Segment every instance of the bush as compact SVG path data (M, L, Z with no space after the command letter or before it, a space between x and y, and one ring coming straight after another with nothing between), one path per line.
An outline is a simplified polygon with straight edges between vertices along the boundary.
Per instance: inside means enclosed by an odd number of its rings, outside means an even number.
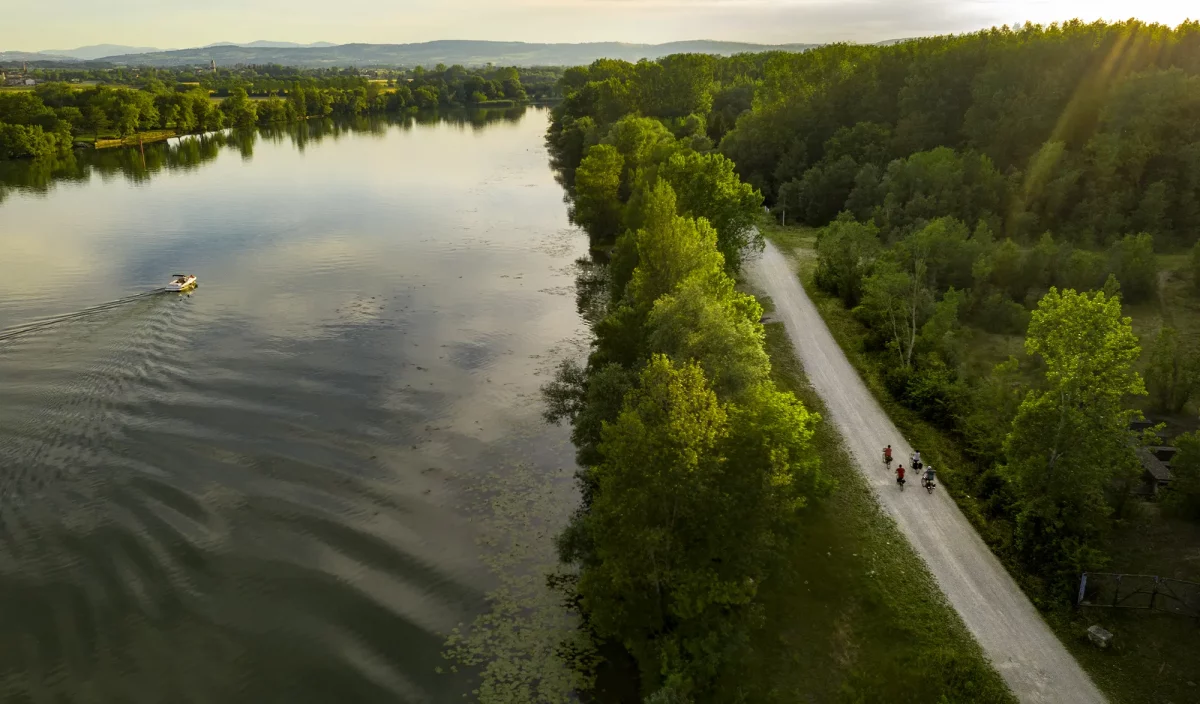
M1082 291L1088 291L1100 289L1104 285L1107 274L1104 258L1101 254L1080 249L1074 249L1066 256L1059 275L1059 287Z
M1113 244L1109 251L1110 263L1110 271L1118 278L1125 299L1130 302L1144 301L1154 296L1157 290L1157 262L1154 252L1153 238L1148 232L1135 235L1127 235Z
M46 133L41 126L13 125L0 123L0 158L46 157L52 154L58 149L58 137L53 133Z
M958 411L962 404L964 389L953 370L941 364L936 364L918 370L908 376L907 383L901 398L905 405L920 413L923 418L941 427L950 427L958 415Z
M998 334L1019 335L1024 333L1028 326L1030 313L1028 309L999 292L994 292L973 305L971 315L973 322L982 329L990 333Z
M1164 503L1176 513L1194 518L1200 519L1200 432L1194 432L1178 437L1175 442L1180 451L1172 462L1173 481L1163 498Z

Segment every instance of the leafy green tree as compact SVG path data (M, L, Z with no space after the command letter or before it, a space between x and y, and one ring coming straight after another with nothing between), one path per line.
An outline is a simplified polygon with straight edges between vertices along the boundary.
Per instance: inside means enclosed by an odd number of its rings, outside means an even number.
M548 407L543 415L547 421L556 424L564 420L570 421L572 428L572 441L577 450L577 461L580 466L592 468L604 460L599 450L604 425L615 421L623 405L625 397L637 384L637 374L616 363L603 364L590 369L583 368L571 359L561 365L554 380L545 386L542 391ZM584 508L590 507L594 486L584 473ZM591 551L581 543L568 548L568 552L583 553Z
M822 288L838 296L846 307L851 308L858 304L862 296L864 279L871 273L874 263L882 250L877 228L873 222L859 223L848 213L844 213L820 232L817 242L818 268L815 275L817 284Z
M288 93L288 100L292 103L294 112L298 119L304 119L308 116L306 93L301 83L297 81L292 83Z
M1181 513L1196 518L1200 518L1200 431L1178 436L1174 442L1179 451L1171 462L1172 481L1163 498L1165 503Z
M860 170L859 164L848 154L835 161L819 164L807 170L799 181L798 192L795 197L799 208L796 215L809 225L818 226L828 222L846 207L846 202L856 186L856 178Z
M917 341L917 348L926 355L934 358L936 362L949 368L955 368L961 360L963 352L963 344L959 314L965 298L964 293L951 287L934 306L929 317L922 326Z
M1150 357L1145 374L1146 385L1157 409L1177 414L1200 389L1200 352L1193 351L1189 356L1186 346L1180 343L1179 333L1175 328L1163 326L1159 332L1150 352Z
M687 695L706 690L730 651L743 645L750 626L750 604L778 557L778 543L808 499L828 487L811 456L810 443L815 417L792 397L763 384L745 396L743 404L722 406L697 364L676 365L663 355L652 357L616 421L604 428L600 449L605 460L592 471L596 487L590 511L576 519L595 552L584 561L578 589L591 622L601 636L620 639L642 663L644 672L659 672Z
M115 122L115 126L121 136L126 136L132 134L137 131L139 116L137 106L126 103L121 106Z
M672 293L663 296L656 301L647 321L649 352L666 354L678 365L693 361L700 365L719 398L736 398L754 385L767 380L771 365L764 350L765 333L761 323L762 309L754 297L734 291L732 280L728 280L725 290L715 295L695 279L686 281Z
M912 273L899 269L894 263L884 260L877 263L873 272L864 280L862 300L855 311L858 316L884 332L887 348L896 353L900 368L911 369L919 331L929 316L933 302L933 296L926 283L927 277L924 260L914 260Z
M86 127L86 120L82 112L78 107L68 106L56 109L56 113L59 119L69 124L72 130L76 132L82 132Z
M111 129L112 123L104 109L97 105L92 105L87 111L85 120L87 128L94 136L95 139L99 139L100 134L104 133Z
M21 158L25 157L42 158L49 157L57 151L58 143L54 134L48 134L38 125L13 125L0 123L0 158Z
M675 192L680 215L705 219L717 230L717 246L731 272L739 271L746 250L762 250L763 240L754 224L762 207L763 196L758 191L738 178L732 161L719 154L702 154L688 150L673 154L656 170L657 176L665 180Z
M944 216L953 216L964 222L975 222L996 212L1000 205L1004 190L1004 179L986 156L969 153L959 154L945 146L930 151L914 153L906 159L893 161L888 167L883 183L885 195L882 209L885 225L890 229L907 227L918 221Z
M605 144L592 146L576 171L573 217L597 241L610 241L616 236L621 225L622 204L619 195L624 159L615 147Z
M1013 300L1023 301L1029 289L1034 283L1027 266L1025 255L1017 244L1011 239L1007 239L981 255L972 266L972 274L976 290L983 292L985 288L1001 291Z
M181 111L179 105L173 102L167 104L159 111L160 119L160 125L162 128L173 127L180 131L184 131L181 125Z
M685 281L690 279L711 291L720 291L729 277L725 276L723 257L717 249L717 233L704 219L698 220L677 215L676 197L669 184L660 179L654 186L645 202L644 227L637 232L638 263L627 289L627 295L634 305L648 310L659 297L672 292Z
M990 243L972 239L970 231L964 223L952 217L940 217L929 222L900 241L893 250L903 269L914 270L917 262L923 262L927 285L934 290L942 290L948 287L966 288L972 284L974 264Z
M977 380L970 390L970 398L959 424L970 454L990 464L1004 460L1004 444L1026 392L1026 385L1021 382L1018 359L1011 357L995 366L989 374Z
M249 100L247 92L244 88L238 87L233 90L228 98L221 102L221 111L226 117L232 126L242 128L253 127L257 121L257 109L254 103Z
M845 202L845 209L853 214L857 220L863 221L874 219L877 210L883 202L885 196L882 185L882 172L880 167L869 163L861 167L855 177L853 187Z
M1080 291L1087 291L1100 289L1105 284L1107 267L1105 259L1102 254L1081 249L1072 249L1063 263L1063 267L1056 277L1060 286Z
M655 119L631 116L627 116L613 124L601 142L615 147L624 159L622 172L620 197L623 202L629 199L639 170L646 168L664 161L678 148L674 137L662 123Z
M1110 269L1119 281L1126 299L1131 302L1141 302L1154 297L1157 293L1158 266L1154 251L1153 237L1148 232L1137 235L1128 235L1114 243L1110 250Z
M1065 588L1078 572L1098 564L1102 558L1092 543L1105 528L1109 509L1104 496L1113 479L1136 471L1137 463L1127 431L1133 412L1123 407L1125 396L1146 394L1142 379L1132 367L1141 352L1129 318L1121 316L1121 303L1100 293L1081 293L1051 289L1034 311L1025 343L1026 353L1040 357L1045 369L1041 387L1029 391L1021 404L1005 442L1006 467L1020 493L1022 503L1017 522L1017 547L1028 568L1052 580L1054 588Z
M638 104L643 114L656 117L681 117L693 114L707 114L712 106L713 73L714 57L702 54L676 54L654 61L642 60L635 67L638 90Z
M413 91L413 98L418 108L425 109L429 109L437 107L440 103L440 98L438 90L433 86L425 85L419 87Z

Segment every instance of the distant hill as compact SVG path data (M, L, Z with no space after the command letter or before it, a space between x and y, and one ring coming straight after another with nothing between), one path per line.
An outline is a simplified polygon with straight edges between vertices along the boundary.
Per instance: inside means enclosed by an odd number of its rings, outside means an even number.
M248 48L321 48L338 46L336 44L328 42L317 42L305 44L290 42L259 40L247 43L231 42L218 42L207 45L203 48L209 48L219 46L234 46Z
M674 53L707 53L725 55L776 50L801 51L818 46L814 44L769 45L701 40L655 44L633 44L614 42L563 44L458 40L444 40L409 44L354 44L308 47L218 45L200 48L103 57L105 61L120 64L162 67L200 65L215 60L219 66L273 63L303 67L362 66L433 66L440 63L448 64L481 65L489 63L526 66L539 65L583 65L602 57L635 61L643 58L654 59Z
M136 55L163 51L154 47L139 47L110 44L98 44L71 49L59 50L48 50L37 53L52 57L67 57L82 60L93 60L115 55Z
M5 51L0 53L0 64L9 65L18 64L22 62L55 61L75 61L67 57L55 57L44 54L31 52Z

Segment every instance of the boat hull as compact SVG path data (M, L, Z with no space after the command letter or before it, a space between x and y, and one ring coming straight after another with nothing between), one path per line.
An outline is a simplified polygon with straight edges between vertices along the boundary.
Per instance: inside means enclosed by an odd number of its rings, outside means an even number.
M196 277L189 277L187 281L183 283L179 283L174 281L168 284L165 288L166 291L171 292L180 292L189 290L195 287L197 283Z

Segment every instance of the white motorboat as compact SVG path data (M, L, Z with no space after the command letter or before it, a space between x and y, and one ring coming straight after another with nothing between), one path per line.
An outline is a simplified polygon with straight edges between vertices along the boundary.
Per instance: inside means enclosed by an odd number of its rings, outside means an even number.
M197 280L196 275L184 274L172 274L173 278L171 282L166 285L166 290L175 292L184 291L196 286Z

